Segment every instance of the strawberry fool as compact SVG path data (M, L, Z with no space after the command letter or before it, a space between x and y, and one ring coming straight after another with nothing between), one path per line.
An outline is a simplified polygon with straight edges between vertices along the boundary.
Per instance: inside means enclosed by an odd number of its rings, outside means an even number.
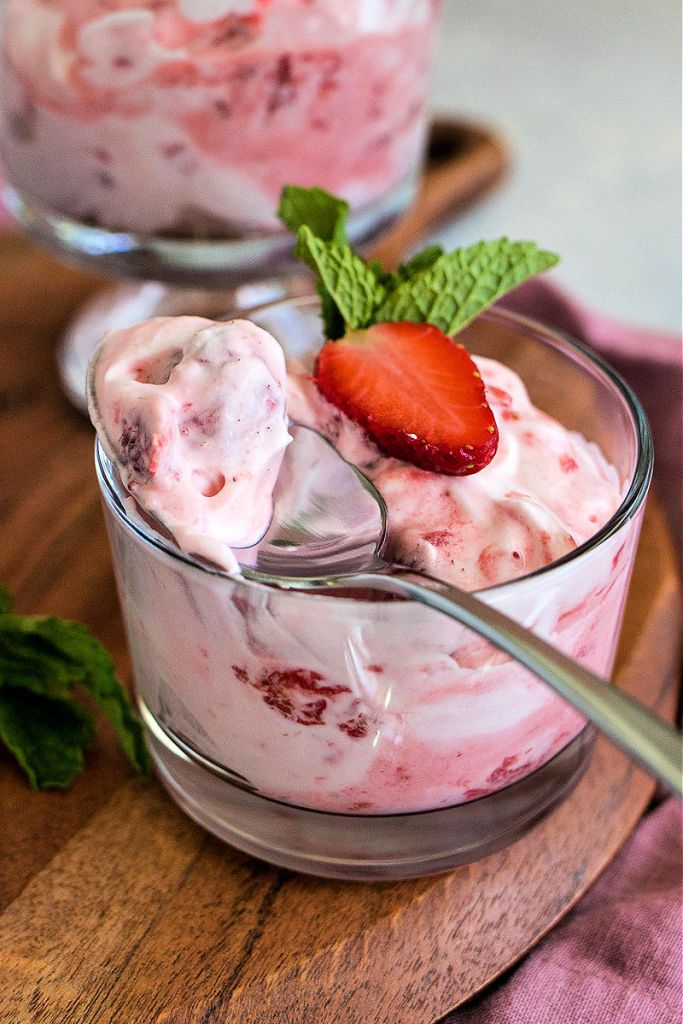
M109 511L108 523L139 697L166 731L244 779L264 796L319 810L363 814L383 814L434 809L472 800L504 787L546 763L583 729L585 719L519 665L455 622L411 602L289 593L206 572L143 540L122 517ZM473 591L600 674L610 674L637 539L639 518L581 555L534 576L534 571L557 562L600 529L621 504L623 485L598 448L531 405L519 376L500 364L480 357L477 362L500 433L499 450L489 465L473 476L455 478L423 470L382 454L355 423L321 397L305 370L292 362L288 372L288 415L325 433L342 455L369 474L388 502L389 543L395 558ZM98 404L108 404L107 377L98 377ZM178 366L158 389L173 388Z
M276 208L283 183L318 184L345 197L355 209L367 207L415 180L425 140L427 78L438 0L205 0L27 0L8 0L4 12L4 37L0 61L0 148L9 183L22 195L68 217L113 230L213 238L277 230Z

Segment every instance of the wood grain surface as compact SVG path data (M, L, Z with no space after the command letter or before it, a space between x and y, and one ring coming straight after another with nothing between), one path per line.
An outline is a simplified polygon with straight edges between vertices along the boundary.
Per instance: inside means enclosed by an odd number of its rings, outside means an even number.
M157 783L132 780L108 730L102 725L87 770L69 793L32 793L9 759L0 757L0 1023L5 1024L351 1024L418 1024L433 1021L481 988L519 957L569 909L621 846L651 797L654 784L605 741L599 741L590 771L567 802L510 849L442 877L391 884L347 884L312 879L268 867L219 844L177 810ZM76 305L97 286L95 279L58 265L17 238L0 239L0 579L14 591L19 612L53 613L86 621L109 647L125 680L129 669L93 469L91 428L63 399L54 370L54 342ZM648 508L618 661L617 684L670 716L675 698L679 597L671 544L655 501Z

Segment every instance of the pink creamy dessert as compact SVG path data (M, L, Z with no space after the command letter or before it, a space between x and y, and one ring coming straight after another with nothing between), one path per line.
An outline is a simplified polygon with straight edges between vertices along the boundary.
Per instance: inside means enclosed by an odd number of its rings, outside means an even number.
M0 55L0 146L9 181L20 193L64 215L114 230L215 237L279 228L275 213L282 184L320 185L346 198L354 208L366 206L415 177L424 142L427 78L438 0L111 0L8 0L4 13L4 38Z
M411 602L382 601L287 593L204 572L143 541L115 516L108 519L139 696L163 727L214 761L247 779L260 793L298 805L339 812L388 813L439 808L487 795L543 765L582 729L583 718L517 664L456 623ZM323 430L342 454L371 476L388 501L390 541L396 557L471 589L486 588L483 597L598 672L609 675L638 531L619 532L577 560L556 566L551 574L528 575L574 550L610 518L622 499L622 484L597 447L533 407L518 376L495 361L477 359L499 427L501 448L491 464L472 477L454 478L423 471L380 454L356 426L323 400L300 367L289 367L289 416ZM109 381L121 382L131 370L130 355L149 329L142 326L109 339L97 364L110 370L96 375L98 408L114 408ZM164 383L136 382L137 389L180 394L181 359ZM210 377L200 393L213 406L221 400L221 378ZM234 324L213 328L229 348ZM95 416L107 450L110 428L102 435L104 417Z
M388 506L392 557L401 564L433 574L468 590L477 590L523 576L564 556L593 535L611 516L621 501L621 489L617 475L598 449L532 405L519 375L494 360L474 357L499 429L499 448L491 464L471 476L453 477L424 471L382 454L359 426L323 398L307 372L289 370L288 405L290 418L325 435L345 459L361 468L381 492Z

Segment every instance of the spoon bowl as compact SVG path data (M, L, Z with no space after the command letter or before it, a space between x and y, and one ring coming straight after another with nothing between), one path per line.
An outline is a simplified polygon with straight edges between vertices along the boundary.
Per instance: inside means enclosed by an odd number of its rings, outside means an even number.
M290 430L294 440L286 449L273 496L274 510L269 528L259 543L250 548L234 549L245 577L281 585L283 580L359 573L379 564L377 560L386 542L387 515L384 500L371 481L355 467L340 457L328 441L314 430L294 424Z

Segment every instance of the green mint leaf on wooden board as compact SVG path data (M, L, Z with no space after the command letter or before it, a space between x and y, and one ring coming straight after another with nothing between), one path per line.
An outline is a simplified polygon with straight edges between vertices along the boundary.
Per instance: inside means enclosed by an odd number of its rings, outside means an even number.
M540 250L532 241L510 242L506 237L495 241L478 243L442 255L426 268L409 277L390 293L385 301L376 311L378 322L411 321L432 323L450 336L462 329L480 313L498 299L532 276L555 265L558 261L556 254Z
M449 335L453 335L494 302L529 278L555 265L560 260L556 254L542 250L533 242L501 239L476 244L447 253L438 245L427 246L392 273L384 273L376 261L366 264L351 248L346 239L347 204L321 189L286 186L282 193L279 214L286 226L298 232L295 255L309 266L316 274L326 338L334 341L350 330L363 328L376 323L402 321L433 324Z
M340 326L356 329L364 328L373 322L373 313L384 298L386 291L373 268L367 266L348 244L320 240L306 224L298 229L296 253L315 270L319 279L319 294L329 297L329 301L323 296L323 312L327 338L339 338L344 333Z
M139 775L149 774L149 761L144 742L141 724L131 705L127 692L116 677L113 662L105 649L83 625L53 617L11 615L11 600L3 588L0 593L0 740L14 755L35 788L65 787L71 784L82 768L84 751L89 747L92 731L92 716L75 698L83 692L111 722L123 751Z
M34 789L69 788L82 770L84 763L84 752L90 745L93 729L92 718L85 709L70 699L40 696L27 690L4 686L0 692L0 740L14 756Z
M308 226L316 237L322 240L342 244L347 241L346 224L349 207L347 202L318 187L308 189L290 185L283 188L277 214L285 226L295 233L304 225Z

